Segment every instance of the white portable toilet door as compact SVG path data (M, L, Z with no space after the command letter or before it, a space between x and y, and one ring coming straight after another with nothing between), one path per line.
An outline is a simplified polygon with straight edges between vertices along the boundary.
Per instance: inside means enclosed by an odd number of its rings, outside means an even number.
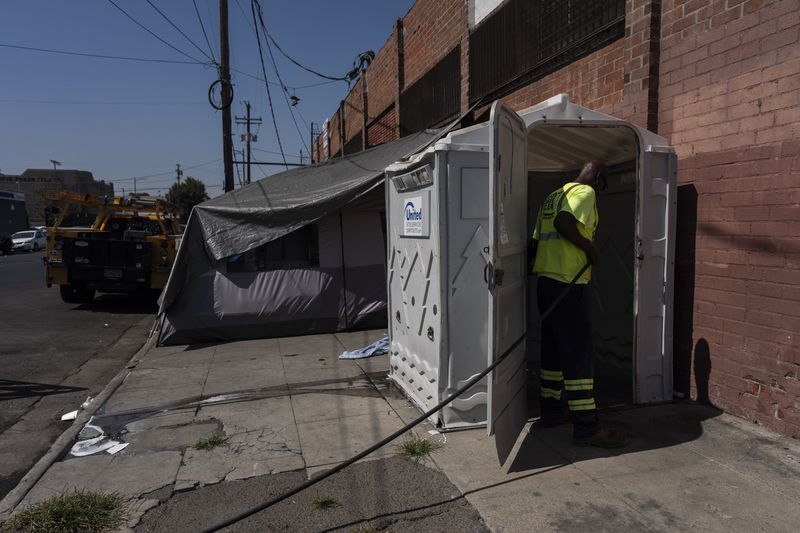
M676 156L669 146L646 146L643 155L643 176L639 184L636 249L636 314L635 403L646 403L671 400L673 392L672 342L674 254L676 203Z
M487 266L487 282L489 290L489 305L488 352L490 364L510 350L506 358L489 374L487 422L489 436L494 434L499 461L502 465L508 457L527 419L526 368L525 340L527 319L526 314L527 189L527 134L524 122L517 114L498 100L492 106L490 118L491 129L489 183L490 216L489 227L490 262Z

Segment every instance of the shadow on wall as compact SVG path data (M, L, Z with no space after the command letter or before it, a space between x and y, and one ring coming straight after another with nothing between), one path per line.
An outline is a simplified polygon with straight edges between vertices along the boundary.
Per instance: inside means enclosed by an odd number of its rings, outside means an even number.
M711 405L709 394L709 381L711 369L711 361L709 344L705 339L700 338L695 346L694 355L693 366L697 396L697 402L707 405Z

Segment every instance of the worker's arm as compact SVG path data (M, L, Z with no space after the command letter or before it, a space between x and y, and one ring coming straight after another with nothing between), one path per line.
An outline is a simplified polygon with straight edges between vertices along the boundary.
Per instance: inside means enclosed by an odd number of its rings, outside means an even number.
M600 261L600 256L593 244L590 240L581 235L578 229L576 218L571 214L561 210L556 216L554 223L556 229L564 238L585 252L592 264L596 264Z

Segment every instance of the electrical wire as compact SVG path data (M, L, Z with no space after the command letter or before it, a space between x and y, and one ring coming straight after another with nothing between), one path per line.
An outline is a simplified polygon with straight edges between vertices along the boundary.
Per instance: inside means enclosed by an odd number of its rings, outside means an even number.
M132 57L90 53L76 52L61 50L49 49L10 44L0 43L0 47L40 52L86 57L131 61L146 62L193 65L198 64L205 65L205 62L194 60L190 61Z
M212 60L216 63L216 59L214 53L213 48L210 43L204 24L204 23L197 6L196 0L192 0L195 12L197 16L201 29L210 52Z
M302 144L305 149L310 152L308 145L305 140L305 135L301 131L294 113L294 109L289 100L289 95L288 90L281 77L268 38L265 42L267 50L277 78L280 84L287 107ZM266 30L259 6L259 18L262 30L266 35Z
M167 175L171 175L175 173L175 168L165 172L158 173L142 176L136 176L121 178L119 178L108 180L114 182L125 181L140 180L155 177L163 176ZM210 161L189 166L184 167L183 170L188 170L208 165L221 161L224 158L217 158L217 159Z
M132 102L110 101L81 101L59 100L16 99L14 98L0 98L0 102L15 103L40 104L86 105L108 105L131 106L152 106L167 105L171 106L178 105L205 105L205 102Z
M251 150L276 155L281 155L280 152L275 151L256 148L252 147ZM299 156L295 155L287 154L286 157L295 158L299 158Z
M106 0L110 3L117 9L138 26L170 48L176 51L182 55L192 60L196 63L206 64L207 62L201 61L194 57L179 49L162 38L141 23L133 17L113 0Z
M526 338L526 334L524 334L514 341L507 350L494 359L492 363L480 373L474 376L452 394L414 420L385 438L347 460L324 472L310 479L291 490L234 516L202 530L201 533L212 533L231 525L270 507L318 483L377 450L424 421L450 403L456 398L471 388L485 377L509 356ZM544 320L562 301L577 281L590 266L591 262L587 261L578 273L544 312L539 316L538 321Z
M302 64L291 56L277 43L265 26L264 31L267 37L284 56L290 61L300 68L319 77L334 81L348 81L348 76L336 77L321 73ZM261 7L257 0L251 0L259 4L259 11Z
M214 62L216 61L211 57L186 34L168 17L150 0L145 0L150 6L180 34L202 54L208 59Z
M267 78L266 70L261 42L260 34L256 31L257 45L258 43L259 58L267 92L269 107L280 151L287 170L288 170L288 165L286 165L286 158L280 137L271 97L271 92ZM259 2L256 0L251 0L251 10L254 24L256 24L256 6ZM260 8L260 3L258 16L261 17Z

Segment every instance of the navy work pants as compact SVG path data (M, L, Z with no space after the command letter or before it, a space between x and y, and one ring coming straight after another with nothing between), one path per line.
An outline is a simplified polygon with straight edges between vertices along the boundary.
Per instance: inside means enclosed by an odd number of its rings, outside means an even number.
M540 389L542 417L545 421L554 419L563 414L563 401L566 400L569 407L575 438L588 437L597 431L598 425L593 389L593 360L592 333L588 295L585 285L570 285L540 275L537 287L539 312L543 314L566 289L567 294L542 322L541 327L542 344L541 351Z

